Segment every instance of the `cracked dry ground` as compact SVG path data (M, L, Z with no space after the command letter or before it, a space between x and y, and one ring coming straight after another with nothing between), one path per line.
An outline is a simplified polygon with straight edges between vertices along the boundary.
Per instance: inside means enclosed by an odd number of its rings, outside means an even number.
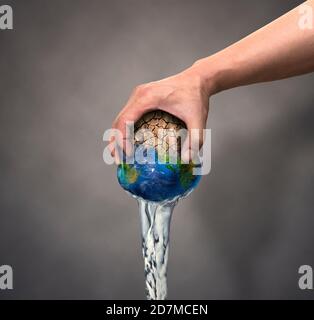
M186 129L185 123L176 117L168 113L163 111L158 110L147 113L140 119L135 123L135 144L142 144L146 147L153 147L157 149L159 154L167 154L173 152L177 153L181 151L180 140L183 141L186 133L182 131L180 135L179 130Z

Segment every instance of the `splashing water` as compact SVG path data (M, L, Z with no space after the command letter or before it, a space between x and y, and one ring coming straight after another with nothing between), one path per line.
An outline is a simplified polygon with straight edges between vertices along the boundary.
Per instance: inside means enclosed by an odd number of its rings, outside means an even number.
M141 222L142 244L142 250L144 259L146 288L146 295L148 300L164 300L167 296L167 269L169 245L169 238L170 224L173 210L178 200L176 200L169 202L159 203L146 201L138 198L138 200Z

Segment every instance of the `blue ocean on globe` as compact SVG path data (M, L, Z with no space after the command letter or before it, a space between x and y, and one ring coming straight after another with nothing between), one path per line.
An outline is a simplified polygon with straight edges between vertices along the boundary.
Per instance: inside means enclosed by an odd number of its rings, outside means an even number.
M179 161L175 163L158 163L157 157L155 163L140 163L135 160L133 164L129 164L124 162L119 165L117 169L117 177L120 184L124 189L135 196L143 199L149 201L159 202L168 201L185 196L193 190L199 183L201 176L199 175L193 175L193 169L200 164L196 165L191 162L187 164Z

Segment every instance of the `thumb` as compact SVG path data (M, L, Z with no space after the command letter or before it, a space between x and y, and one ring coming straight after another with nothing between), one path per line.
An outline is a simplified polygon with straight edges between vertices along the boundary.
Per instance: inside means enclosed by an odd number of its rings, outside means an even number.
M199 158L200 150L203 144L204 138L204 134L203 134L205 126L203 119L196 117L198 118L191 119L191 121L188 121L187 125L188 133L183 144L182 151L182 159L184 163L188 163L191 161L195 163L197 163Z

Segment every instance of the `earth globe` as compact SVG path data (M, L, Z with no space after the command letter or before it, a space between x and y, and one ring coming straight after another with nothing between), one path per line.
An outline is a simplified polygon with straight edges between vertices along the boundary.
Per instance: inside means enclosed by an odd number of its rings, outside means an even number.
M201 176L194 173L193 169L200 166L199 161L194 161L184 162L181 158L181 145L184 139L182 132L187 132L185 123L176 117L164 111L157 110L146 113L142 118L137 121L134 126L134 134L133 163L129 163L124 156L122 163L118 164L117 173L118 181L123 188L137 198L154 202L170 202L186 196L196 187L200 180Z

